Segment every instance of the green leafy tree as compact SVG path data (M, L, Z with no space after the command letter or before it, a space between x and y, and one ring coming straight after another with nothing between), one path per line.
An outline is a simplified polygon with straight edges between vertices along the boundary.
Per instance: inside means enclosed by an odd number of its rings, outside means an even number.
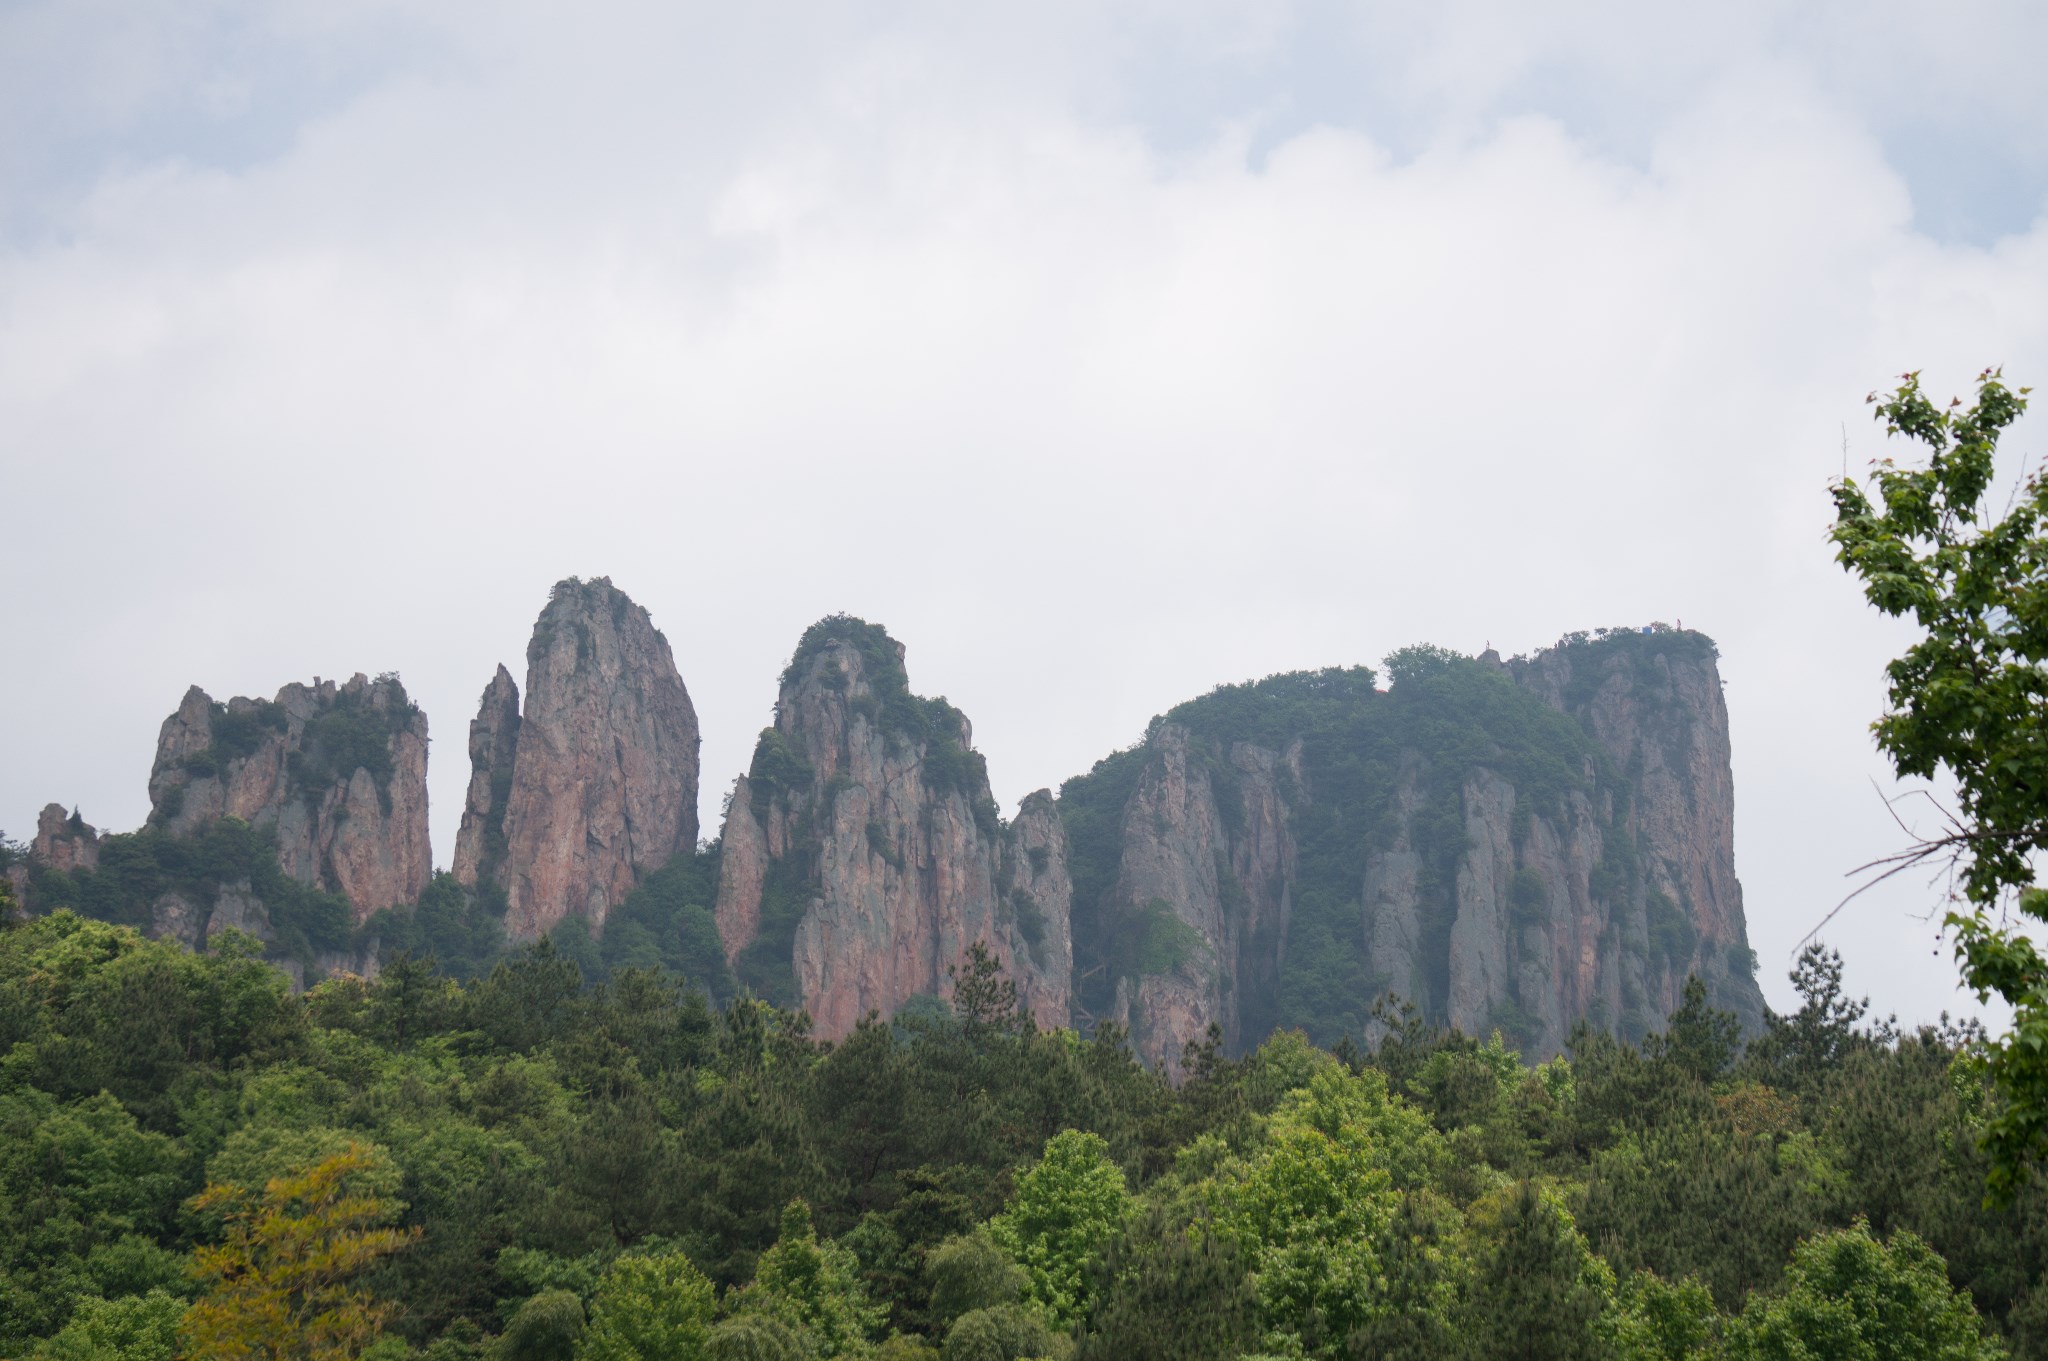
M1244 1172L1227 1178L1214 1194L1216 1226L1252 1261L1265 1323L1312 1348L1366 1325L1374 1316L1381 1265L1377 1244L1390 1222L1399 1198L1381 1161L1357 1139L1332 1137L1311 1126L1278 1127Z
M1029 1278L983 1228L945 1240L926 1257L926 1272L931 1284L931 1313L935 1320L945 1325L969 1312L1018 1302L1029 1285Z
M1922 392L1918 374L1907 374L1893 393L1869 398L1887 431L1925 447L1923 467L1880 460L1871 471L1871 491L1846 476L1832 488L1837 516L1831 534L1840 563L1861 581L1868 601L1885 615L1911 617L1923 636L1887 667L1887 709L1872 729L1900 779L1949 777L1957 803L1946 830L1891 858L1888 873L1944 857L1955 868L1960 898L1946 917L1964 979L1985 1000L1996 994L2015 1010L2011 1031L1988 1046L1990 1072L2007 1100L1987 1130L1993 1195L2010 1195L2032 1160L2048 1150L2048 961L2005 910L2016 903L2022 917L2048 923L2048 893L2036 887L2030 857L2048 846L2048 604L2048 480L2037 473L2024 479L2001 514L1996 483L1999 438L2026 409L2028 388L2009 389L1996 369L1979 375L1975 402L1939 407Z
M797 1333L777 1318L761 1314L744 1314L722 1321L709 1334L706 1355L709 1361L807 1361L816 1354L804 1345Z
M578 1352L579 1361L698 1361L703 1355L716 1308L712 1284L681 1251L631 1254L617 1259L600 1278L590 1309L589 1323Z
M1051 1357L1060 1345L1038 1310L1023 1305L1007 1304L972 1311L959 1317L948 1330L942 1350L943 1361L1023 1361Z
M497 1346L497 1361L573 1361L578 1343L585 1329L586 1317L582 1301L574 1291L557 1287L543 1290L528 1298L512 1316Z
M1067 1129L1047 1142L1042 1158L1018 1177L1016 1193L1005 1212L989 1222L990 1236L1026 1271L1029 1295L1059 1328L1069 1327L1081 1316L1086 1304L1085 1269L1091 1256L1118 1231L1133 1205L1123 1171L1109 1158L1107 1142L1096 1134Z
M1776 1086L1811 1093L1853 1051L1869 1040L1857 1027L1868 1010L1868 999L1851 999L1842 992L1843 963L1840 953L1817 941L1803 947L1790 978L1801 1003L1789 1016L1766 1011L1765 1032L1751 1047L1750 1062Z
M168 1225L179 1199L180 1150L169 1137L140 1130L133 1116L111 1096L102 1094L67 1104L32 1088L0 1096L0 1263L0 1348L10 1353L62 1324L75 1296L94 1291L94 1260L124 1244L145 1245Z
M778 1241L761 1255L753 1284L735 1294L727 1307L736 1314L759 1314L780 1322L816 1356L824 1359L863 1353L882 1323L883 1311L870 1303L858 1277L858 1262L847 1248L817 1237L808 1205L794 1200L784 1209Z
M1817 1236L1795 1249L1782 1294L1754 1298L1742 1316L1729 1325L1725 1347L1729 1361L1956 1361L1995 1361L2006 1354L2001 1346L1987 1338L1968 1296L1951 1288L1941 1259L1916 1236L1901 1231L1888 1242L1879 1241L1861 1221L1851 1228Z
M1179 1227L1156 1205L1133 1217L1099 1255L1092 1270L1091 1310L1076 1351L1077 1361L1230 1361L1252 1348L1258 1338L1258 1296L1237 1243L1196 1226Z
M174 1361L178 1354L180 1324L187 1306L184 1300L163 1289L154 1289L144 1295L108 1299L81 1297L69 1322L55 1335L39 1344L28 1361Z
M1560 1199L1531 1182L1523 1182L1474 1208L1472 1223L1476 1240L1470 1290L1462 1320L1474 1357L1488 1361L1592 1361L1615 1354L1602 1323L1613 1302L1614 1281L1607 1265L1592 1253Z
M1695 1280L1672 1283L1647 1272L1637 1272L1620 1284L1610 1325L1615 1346L1621 1361L1705 1361L1714 1355L1721 1323L1710 1291Z

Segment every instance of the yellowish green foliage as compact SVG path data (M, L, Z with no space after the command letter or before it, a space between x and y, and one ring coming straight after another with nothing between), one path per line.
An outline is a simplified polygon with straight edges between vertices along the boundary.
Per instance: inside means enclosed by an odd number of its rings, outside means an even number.
M382 1156L371 1145L355 1143L298 1173L270 1178L259 1197L236 1185L213 1184L191 1202L199 1214L223 1217L225 1241L195 1250L191 1276L206 1292L187 1312L183 1330L187 1352L219 1361L339 1361L354 1357L378 1337L391 1311L358 1287L355 1279L378 1260L406 1246L416 1235L388 1226L402 1207L395 1201L362 1189L365 1181L377 1180Z
M600 1278L590 1310L590 1320L578 1353L579 1361L697 1361L703 1354L716 1309L713 1286L682 1252L636 1253L616 1259Z
M1951 1288L1942 1261L1917 1236L1901 1230L1888 1242L1877 1239L1861 1220L1848 1229L1817 1235L1796 1247L1780 1294L1753 1296L1743 1314L1728 1324L1726 1354L1729 1361L1941 1361L1996 1361L2006 1355L2002 1346L1986 1337L1968 1295Z
M816 1358L826 1359L865 1355L872 1337L880 1330L884 1313L869 1302L859 1279L859 1266L852 1253L836 1243L817 1237L808 1205L798 1200L784 1208L778 1241L761 1255L752 1284L732 1294L727 1309L738 1316L759 1315L783 1324Z
M1078 1318L1087 1298L1082 1272L1092 1255L1117 1232L1133 1207L1123 1171L1109 1158L1107 1143L1097 1134L1068 1129L1050 1139L1039 1162L1018 1176L1016 1191L1006 1211L989 1222L989 1235L1025 1270L1028 1296L1043 1309L1056 1326L1065 1330Z
M1265 1317L1279 1333L1297 1335L1314 1320L1340 1338L1384 1309L1382 1243L1405 1189L1424 1189L1443 1144L1422 1114L1390 1094L1380 1073L1353 1076L1335 1064L1315 1070L1305 1086L1286 1095L1270 1120L1265 1141L1249 1157L1221 1168L1208 1194L1215 1231L1233 1240L1252 1267Z
M28 1361L173 1361L177 1357L180 1322L187 1309L184 1301L164 1290L154 1289L143 1295L109 1299L83 1298L64 1329L37 1346Z
M1705 1361L1714 1354L1720 1321L1711 1292L1696 1279L1670 1283L1648 1272L1636 1272L1619 1284L1608 1328L1620 1361Z

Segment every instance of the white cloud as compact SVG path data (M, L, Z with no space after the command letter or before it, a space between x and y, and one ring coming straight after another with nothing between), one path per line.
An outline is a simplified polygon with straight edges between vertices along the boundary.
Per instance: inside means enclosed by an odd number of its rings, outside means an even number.
M822 17L798 38L753 11L616 10L564 29L552 11L490 6L406 44L406 60L292 127L276 155L239 165L195 155L107 159L46 229L0 257L0 430L7 431L10 652L0 691L0 825L23 829L50 797L117 828L138 823L155 726L187 685L254 694L311 674L401 669L435 723L435 844L447 855L464 779L463 728L495 663L517 661L550 581L608 572L668 631L704 721L707 816L768 715L775 674L803 625L836 608L884 621L908 643L914 683L967 709L1005 800L1083 769L1168 705L1227 679L1377 656L1413 640L1530 650L1575 627L1680 617L1721 640L1738 762L1739 856L1767 981L1838 894L1839 873L1893 845L1866 733L1899 632L1868 616L1822 541L1845 422L1857 465L1878 449L1859 397L1908 365L1958 389L1983 362L2048 374L2048 231L1973 246L1930 240L1861 87L1801 45L1788 11L1753 7L1721 37L1442 18L1341 23L1390 121L1277 118L1269 96L1313 17L1279 7L1251 24L1057 8L989 30L912 6L871 30ZM1954 1003L1905 892L1854 907L1837 931L1855 983L1915 1019ZM1140 114L1162 91L1128 85L1147 34L1179 54L1169 76L1214 83L1205 131L1168 136ZM1567 99L1546 112L1527 73L1563 65L1642 115L1630 148Z

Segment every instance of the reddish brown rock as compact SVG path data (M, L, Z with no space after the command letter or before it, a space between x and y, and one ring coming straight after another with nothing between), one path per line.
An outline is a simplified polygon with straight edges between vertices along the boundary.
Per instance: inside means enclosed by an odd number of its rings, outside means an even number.
M803 1006L824 1039L842 1038L869 1011L888 1015L914 996L950 994L951 976L977 942L988 947L1018 984L1020 1000L1043 1025L1065 1024L1071 967L1063 836L1043 795L1026 808L1014 833L1002 827L965 717L942 701L923 700L909 693L902 648L877 626L838 616L808 630L782 682L774 726L761 736L749 775L737 787L724 835L717 921L740 981L772 999Z
M1256 1042L1256 999L1272 996L1283 956L1297 856L1286 789L1303 798L1306 785L1298 741L1281 754L1243 742L1233 743L1226 757L1231 787L1219 793L1186 728L1167 722L1155 728L1147 743L1147 764L1124 812L1121 861L1110 911L1121 915L1146 967L1119 982L1112 1018L1129 1027L1133 1048L1149 1062L1177 1076L1183 1048L1217 1025L1232 1048Z
M151 823L174 835L188 835L217 819L229 816L275 832L280 865L292 878L347 897L359 922L381 909L416 901L431 876L426 787L427 721L394 675L372 681L360 673L344 684L316 679L312 685L289 684L268 702L239 697L218 704L195 685L163 726L150 779Z
M530 642L524 710L513 738L505 738L504 688L495 682L485 699L486 754L495 777L505 744L513 751L503 822L504 852L499 875L507 896L506 930L518 939L542 935L572 913L586 917L595 931L644 876L696 845L699 737L696 716L666 641L645 611L603 577L584 582L573 578L556 585ZM483 865L492 808L466 820L463 844L477 849L476 869Z
M1026 796L1008 829L1002 861L1008 886L998 905L997 940L1008 944L1009 973L1018 985L1020 1003L1043 1029L1061 1028L1069 1024L1073 954L1071 931L1072 889L1065 829L1050 790L1040 790Z
M505 851L505 813L511 791L520 719L518 686L502 663L482 696L478 717L470 723L468 745L472 771L451 866L452 875L462 884L474 887L480 879L495 882Z
M61 804L50 803L40 813L36 834L30 848L30 857L56 871L92 870L97 868L99 856L99 836L97 830L84 822L75 810L68 815Z

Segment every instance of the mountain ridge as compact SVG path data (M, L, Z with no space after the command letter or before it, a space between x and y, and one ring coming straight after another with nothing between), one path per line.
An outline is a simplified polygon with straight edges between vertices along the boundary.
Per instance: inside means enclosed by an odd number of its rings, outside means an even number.
M425 883L424 721L392 677L217 705L196 688L167 723L152 778L154 855L224 818L240 817L271 843L286 879L346 898L354 936L292 946L299 976L376 966L382 946L452 950L434 933L458 931L479 969L502 947L547 937L596 975L642 963L685 969L720 997L744 991L807 1013L826 1040L925 998L944 998L977 944L989 952L1038 1026L1118 1024L1145 1060L1170 1071L1213 1031L1233 1053L1284 1027L1324 1042L1378 1034L1389 994L1471 1034L1498 1030L1531 1052L1557 1052L1580 1021L1636 1039L1676 1005L1686 977L1699 974L1714 1002L1754 1028L1763 1014L1733 861L1733 787L1716 649L1704 635L1663 626L1573 634L1528 658L1403 648L1385 666L1293 672L1218 687L1155 716L1141 740L1000 816L966 714L911 689L904 646L879 625L837 614L806 629L780 679L775 710L710 842L696 841L697 717L666 641L625 593L598 577L558 584L535 626L525 689L499 666L467 734L471 771L451 871ZM9 871L35 911L110 896L85 882L124 847L53 805ZM266 921L265 902L243 880L191 881L167 907L125 901L110 910L153 932L204 943L177 904L216 898L222 920ZM347 697L390 729L385 744L308 743L296 733ZM304 847L347 840L350 864L397 867L420 882L399 900L390 875L344 878ZM304 833L287 807L344 806L354 810ZM295 802L271 768L342 791Z

